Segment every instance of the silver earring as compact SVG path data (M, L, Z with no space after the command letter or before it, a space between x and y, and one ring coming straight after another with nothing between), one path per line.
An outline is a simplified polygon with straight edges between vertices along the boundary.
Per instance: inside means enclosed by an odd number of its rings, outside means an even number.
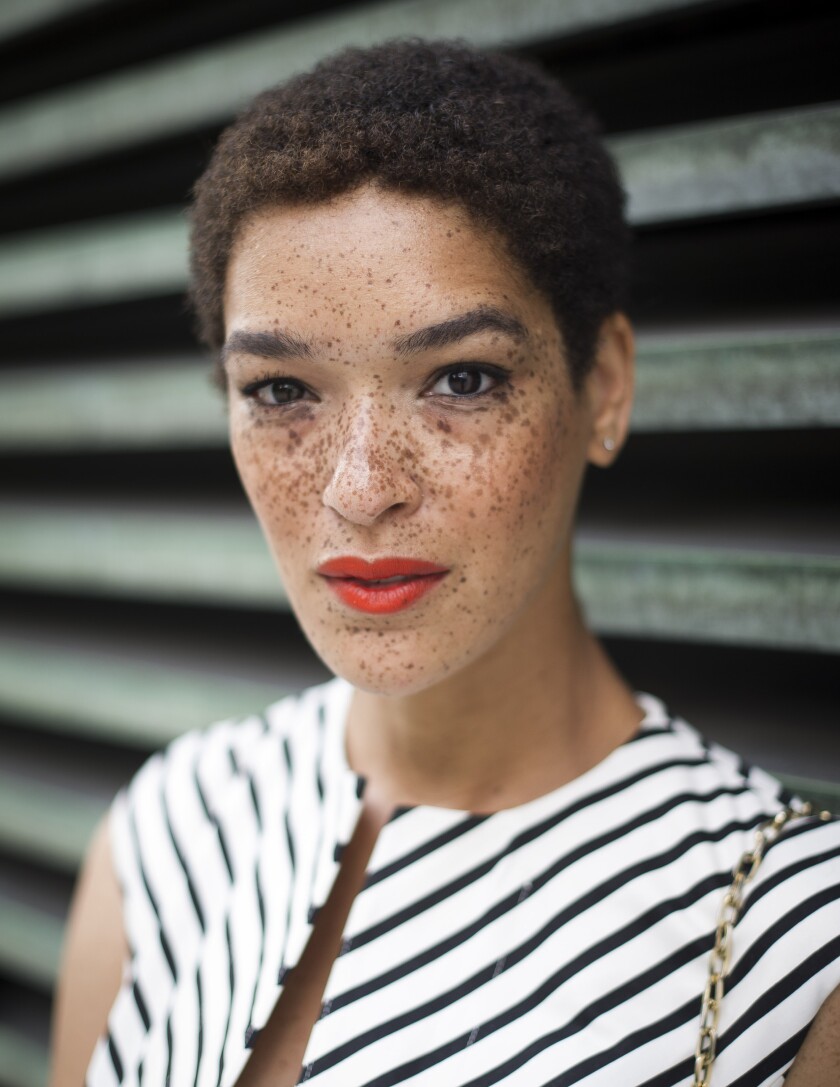
M602 442L603 446L606 451L611 452L615 449L615 440L610 436L604 437Z

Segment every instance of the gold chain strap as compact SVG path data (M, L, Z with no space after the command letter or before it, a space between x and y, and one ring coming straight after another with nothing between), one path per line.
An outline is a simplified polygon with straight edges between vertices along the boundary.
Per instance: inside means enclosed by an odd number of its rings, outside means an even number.
M787 807L757 827L753 847L744 853L733 871L733 880L724 897L718 917L714 944L709 961L708 976L702 1000L699 1034L695 1050L695 1066L693 1087L709 1087L716 1051L719 1013L732 952L732 932L742 910L745 886L753 879L768 847L791 821L814 814L812 805L807 803L798 809ZM831 813L821 810L819 818L825 820L832 818Z

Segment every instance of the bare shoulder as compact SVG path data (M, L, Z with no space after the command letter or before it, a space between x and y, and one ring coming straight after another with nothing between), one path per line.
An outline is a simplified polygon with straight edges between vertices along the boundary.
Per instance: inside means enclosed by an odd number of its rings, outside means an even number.
M840 986L825 1001L811 1026L804 1042L785 1081L786 1087L833 1087L837 1082L837 1070L840 1066Z
M53 1014L50 1087L78 1087L82 1083L96 1043L104 1029L108 1014L120 988L124 963L129 955L122 919L121 893L111 858L107 815L100 822L92 839L75 889L65 934L61 967Z

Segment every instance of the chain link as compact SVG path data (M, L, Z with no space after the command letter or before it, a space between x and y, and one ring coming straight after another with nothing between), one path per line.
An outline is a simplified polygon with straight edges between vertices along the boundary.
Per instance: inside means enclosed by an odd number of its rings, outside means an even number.
M769 846L789 823L796 819L813 815L815 811L809 802L797 809L787 807L760 825L756 830L752 848L745 852L733 870L733 880L724 897L717 919L714 945L709 958L708 975L702 1000L699 1033L695 1050L695 1061L693 1087L709 1087L716 1051L720 1010L726 977L731 959L733 930L742 910L744 889L754 877ZM832 819L831 813L823 811L817 813L822 820Z

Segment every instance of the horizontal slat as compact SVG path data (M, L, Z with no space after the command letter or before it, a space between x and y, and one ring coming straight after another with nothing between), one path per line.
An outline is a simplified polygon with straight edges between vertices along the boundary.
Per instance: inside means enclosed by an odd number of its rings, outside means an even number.
M637 387L632 423L635 431L650 431L813 427L840 425L840 329L773 331L754 330L741 333L671 333L666 336L640 335L638 344Z
M72 871L77 867L97 822L104 812L106 807L101 800L96 800L79 791L13 775L0 771L0 847L59 869Z
M639 337L636 400L632 424L635 431L702 429L773 428L840 425L840 330L762 332L758 330L740 334L675 334ZM168 360L68 368L42 366L0 371L0 452L29 452L212 447L226 445L227 427L223 397L210 382L210 362L199 358L175 358Z
M172 209L90 225L74 225L13 239L0 245L0 316L70 304L91 304L125 298L143 297L183 291L187 280L187 226L182 211Z
M148 597L174 601L245 605L275 609L285 606L285 597L266 546L253 519L246 512L232 511L181 512L174 510L82 506L53 508L21 503L0 503L0 581L52 589Z
M683 127L672 127L613 138L609 143L618 160L629 196L628 217L635 226L694 217L824 201L840 196L840 107L834 104L769 114L739 117Z
M595 626L604 633L663 636L815 649L840 649L840 554L799 553L795 549L770 551L758 541L751 547L728 548L707 533L704 539L684 530L669 544L665 525L649 537L605 538L604 534L580 533L576 567L581 592ZM43 508L18 501L0 504L0 581L41 589L271 608L285 605L282 591L262 535L248 511L196 511L79 506Z
M43 26L55 19L101 5L102 0L4 0L0 7L0 40L13 37Z
M608 141L616 154L629 194L629 220L636 225L829 199L840 196L840 106L834 105L752 116L624 136ZM181 291L187 282L187 221L181 209L168 209L86 225L74 225L21 236L0 245L0 315L36 311L54 306L100 302Z
M790 790L801 798L810 801L816 810L824 809L836 814L840 814L840 783L831 783L800 776L786 774L777 775Z
M20 1031L0 1022L0 1067L2 1074L0 1081L12 1087L43 1087L47 1081L49 1059L46 1048L30 1039Z
M840 650L840 557L775 554L712 548L675 547L586 540L578 547L577 583L592 625L602 634L668 637L690 640L824 650Z
M309 67L326 54L346 45L362 46L398 36L464 38L485 46L522 46L653 15L721 5L688 0L529 0L528 4L512 4L505 0L394 0L332 12L119 73L73 88L67 88L0 110L0 178L143 141L226 120L260 90Z
M40 365L0 372L0 451L43 452L71 450L221 447L227 442L226 410L222 394L210 384L211 362L200 358L176 358L105 366L51 367Z
M0 715L62 732L145 749L156 748L183 732L226 717L261 711L265 706L310 681L310 675L289 676L289 665L278 664L277 681L272 683L226 675L221 670L149 662L106 651L82 650L72 644L47 644L45 639L28 639L0 633Z
M53 915L16 901L0 892L0 971L25 980L35 985L50 989L57 974L62 945L63 923Z

